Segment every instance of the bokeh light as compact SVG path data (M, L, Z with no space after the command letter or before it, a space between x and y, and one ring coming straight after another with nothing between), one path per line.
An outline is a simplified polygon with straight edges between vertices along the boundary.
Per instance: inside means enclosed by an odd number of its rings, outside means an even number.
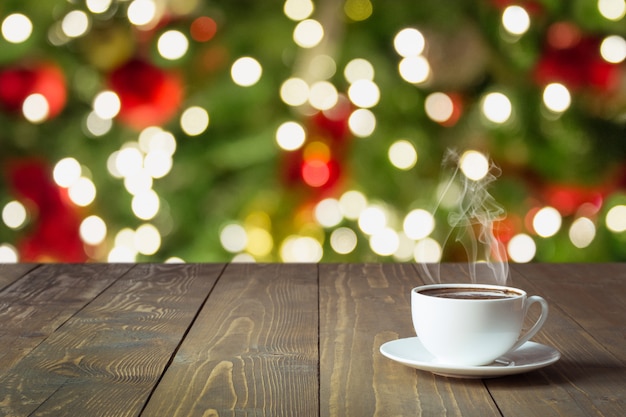
M527 263L533 260L536 254L536 245L533 239L529 235L522 233L512 236L507 245L508 254L511 260L518 263Z
M30 95L24 100L22 108L23 114L26 119L31 122L35 124L41 123L45 121L48 117L49 113L49 105L48 101L45 96L41 94L36 93Z
M569 232L569 237L571 241L574 246L581 249L587 247L591 244L594 239L596 235L596 229L595 225L591 219L584 217L580 217L573 222L570 227Z
M6 226L12 229L18 229L22 227L27 221L28 215L26 208L22 203L16 200L14 200L9 202L3 207L2 212L2 220Z
M287 104L291 106L299 106L304 104L308 101L309 95L309 86L303 79L294 77L288 79L281 84L280 95L281 99Z
M234 82L238 85L246 87L254 85L260 80L262 73L262 67L258 61L251 57L243 57L236 60L231 67L231 75Z
M144 26L149 24L155 20L157 13L157 8L156 4L154 0L132 0L128 7L127 11L127 15L129 20L133 25L140 26Z
M310 0L286 0L283 7L284 14L290 19L294 21L300 21L306 19L311 16L315 8L314 3Z
M81 167L79 163L75 158L71 157L67 157L62 159L56 163L53 169L53 178L57 185L67 188L76 182L81 177L82 171Z
M598 9L602 16L609 20L614 21L618 21L622 19L626 14L626 2L623 0L598 0L597 5L598 5Z
M619 64L623 62L626 58L626 40L622 37L618 35L611 35L604 38L601 44L600 48L600 52L603 59L610 63Z
M302 48L312 48L318 45L324 37L324 28L319 21L312 19L307 19L298 23L294 29L293 38L295 43Z
M292 151L301 148L306 139L306 131L299 123L292 121L283 123L279 126L276 132L276 141L280 148L288 151Z
M375 106L378 104L380 97L380 91L377 85L372 81L364 79L360 79L351 84L348 91L348 96L352 102L352 103L361 108L370 108Z
M489 162L486 156L480 152L472 150L470 150L463 153L459 161L460 168L464 175L471 180L478 181L484 178L489 172Z
M550 110L556 113L561 113L565 111L570 107L571 101L571 96L569 90L563 85L559 83L551 83L545 87L543 94L543 101L546 107Z
M605 220L607 228L611 231L615 233L620 233L626 231L626 205L615 205L609 209L606 215Z
M183 111L180 120L180 126L185 133L190 136L197 136L205 132L209 125L209 120L210 122L208 111L199 106L191 106Z
M445 123L451 118L454 112L454 104L450 96L444 93L436 92L428 95L424 104L426 113L431 120L440 123Z
M413 84L421 84L428 80L431 72L430 65L425 57L421 56L409 56L411 57L406 57L401 60L398 67L399 72L402 78L406 81Z
M511 34L519 36L527 32L530 27L530 17L527 11L523 7L515 5L507 7L504 11L502 17L502 23L505 30Z
M414 209L405 216L403 224L403 230L407 237L415 240L419 240L427 237L431 234L435 227L435 219L431 213L422 209Z
M338 103L339 95L335 86L331 83L327 81L318 81L313 84L310 89L309 103L310 103L312 107L318 110L328 110L333 108Z
M368 109L357 109L353 112L352 112L349 118L348 123L350 131L357 137L364 138L372 135L375 130L376 126L376 117L373 112Z
M3 242L0 246L0 263L17 263L19 260L17 249L11 245Z
M186 54L189 47L189 42L186 36L181 32L177 30L168 30L159 36L157 43L157 50L162 57L169 60L176 60L181 58Z
M280 249L280 253L281 257L284 262L292 262L313 263L318 262L322 259L323 253L323 249L320 243L312 237L304 236L288 236L283 242Z
M329 228L336 226L343 220L343 216L340 204L338 200L334 198L325 198L316 204L314 212L315 219L320 225L324 227Z
M348 62L344 69L344 77L349 83L353 83L359 80L364 80L373 81L375 73L374 66L368 60L361 58L355 58Z
M443 252L441 245L435 240L429 237L417 241L414 250L414 260L419 263L435 263L440 262Z
M418 30L414 28L406 28L399 31L395 36L393 42L396 52L403 57L414 57L420 55L424 51L425 45L425 39L422 33Z
M534 231L540 236L545 238L553 236L560 230L562 223L562 216L555 208L547 206L540 209L533 217L532 223Z
M96 95L93 101L93 110L96 115L100 118L105 120L108 119L112 119L117 116L121 108L121 102L118 95L112 91L102 91Z
M352 252L356 249L358 242L358 238L355 232L351 229L347 227L340 227L332 231L330 238L330 244L332 248L336 253L344 255L348 254Z
M363 193L359 191L353 190L349 190L342 194L339 200L341 211L342 209L343 216L350 220L354 220L358 219L361 214L367 206L367 199Z
M61 27L63 32L67 37L72 38L76 38L84 35L89 30L90 24L90 19L88 15L83 11L79 10L74 10L67 13L62 20Z
M397 140L389 147L388 154L389 159L393 166L402 170L409 170L416 165L418 158L417 152L413 144L407 140Z
M383 256L391 256L398 250L399 246L399 238L397 232L392 229L388 227L384 227L371 235L369 241L371 250L378 255Z
M482 102L482 109L483 113L487 119L495 123L500 124L507 122L512 114L512 106L511 102L507 96L498 92L492 92L485 96Z
M92 245L97 245L101 243L105 240L107 233L107 228L105 223L100 217L95 215L91 215L86 218L82 221L80 225L79 232L81 239L86 243Z
M16 44L24 42L30 38L33 29L33 25L30 19L22 13L14 13L9 15L2 21L1 30L3 36L8 42Z

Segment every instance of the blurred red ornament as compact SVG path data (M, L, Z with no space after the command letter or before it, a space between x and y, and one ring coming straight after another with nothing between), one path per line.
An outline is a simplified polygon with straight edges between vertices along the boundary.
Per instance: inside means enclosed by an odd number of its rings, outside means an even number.
M337 104L330 109L324 111L320 111L314 114L311 119L315 129L323 132L337 141L343 141L348 139L351 134L349 127L349 118L353 109L352 105L348 99L344 96L340 95Z
M10 162L7 168L8 181L14 192L34 213L34 222L33 227L29 234L22 238L17 244L20 255L20 260L24 262L83 262L87 260L83 245L79 234L80 220L75 208L63 198L62 191L53 181L50 174L51 170L44 161L37 159L22 160Z
M549 205L558 210L563 216L567 216L573 214L582 206L586 204L590 204L598 209L602 206L605 196L610 192L613 187L612 185L593 187L587 187L578 185L556 184L549 184L543 189L544 200Z
M182 82L176 74L166 71L143 60L133 59L112 72L109 77L109 87L118 94L121 104L120 112L117 117L119 121L135 129L140 130L146 127L156 125L162 125L168 122L178 111L183 98L183 91Z
M26 98L33 94L40 94L44 96L49 106L48 118L52 118L58 115L63 109L67 100L67 90L65 77L63 71L57 64L50 62L38 62L18 65L0 70L0 105L5 111L13 113L21 113L23 104Z
M536 82L540 85L546 85L553 82L559 82L574 90L579 90L588 88L602 92L614 92L619 86L621 76L619 66L605 61L600 54L601 39L596 37L583 36L573 24L561 22L552 25L548 32L547 42L543 52L535 68L534 74Z

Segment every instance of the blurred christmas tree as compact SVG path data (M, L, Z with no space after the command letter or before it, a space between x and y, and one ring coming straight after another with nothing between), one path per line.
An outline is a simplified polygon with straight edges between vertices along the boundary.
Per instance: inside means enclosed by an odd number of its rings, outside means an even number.
M454 183L445 194L441 163L449 148L458 150L463 175L478 184L489 173L489 159L502 171L489 190L508 215L495 221L494 230L513 262L626 260L626 5L624 0L518 1L501 0L433 2L349 0L225 1L179 0L44 0L38 1L4 0L0 6L0 162L3 170L0 185L0 261L227 261L231 259L265 261L422 261L463 259L453 244L446 245L448 219L460 197Z

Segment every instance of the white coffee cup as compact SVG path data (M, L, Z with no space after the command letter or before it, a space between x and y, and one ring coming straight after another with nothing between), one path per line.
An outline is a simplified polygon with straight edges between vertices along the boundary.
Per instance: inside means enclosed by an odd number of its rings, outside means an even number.
M417 336L423 345L440 363L461 366L478 366L490 364L499 357L518 348L534 336L546 321L548 313L548 304L541 296L527 296L526 292L520 289L504 286L476 284L436 284L417 287L411 291L412 319ZM520 335L525 318L530 306L535 303L541 304L541 314L532 327L524 334ZM464 298L472 296L477 298Z

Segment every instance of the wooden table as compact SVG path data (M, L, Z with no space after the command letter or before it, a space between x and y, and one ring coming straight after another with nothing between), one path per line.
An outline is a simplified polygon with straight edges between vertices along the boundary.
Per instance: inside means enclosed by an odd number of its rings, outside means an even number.
M557 348L563 356L556 364L524 374L481 380L447 378L404 366L381 355L378 348L386 341L414 336L410 315L410 289L424 282L413 264L5 264L0 266L0 416L295 416L531 416L626 416L626 264L528 264L511 266L511 284L547 298L551 308L547 324L533 340ZM443 264L445 276L460 276L465 281L463 264Z

